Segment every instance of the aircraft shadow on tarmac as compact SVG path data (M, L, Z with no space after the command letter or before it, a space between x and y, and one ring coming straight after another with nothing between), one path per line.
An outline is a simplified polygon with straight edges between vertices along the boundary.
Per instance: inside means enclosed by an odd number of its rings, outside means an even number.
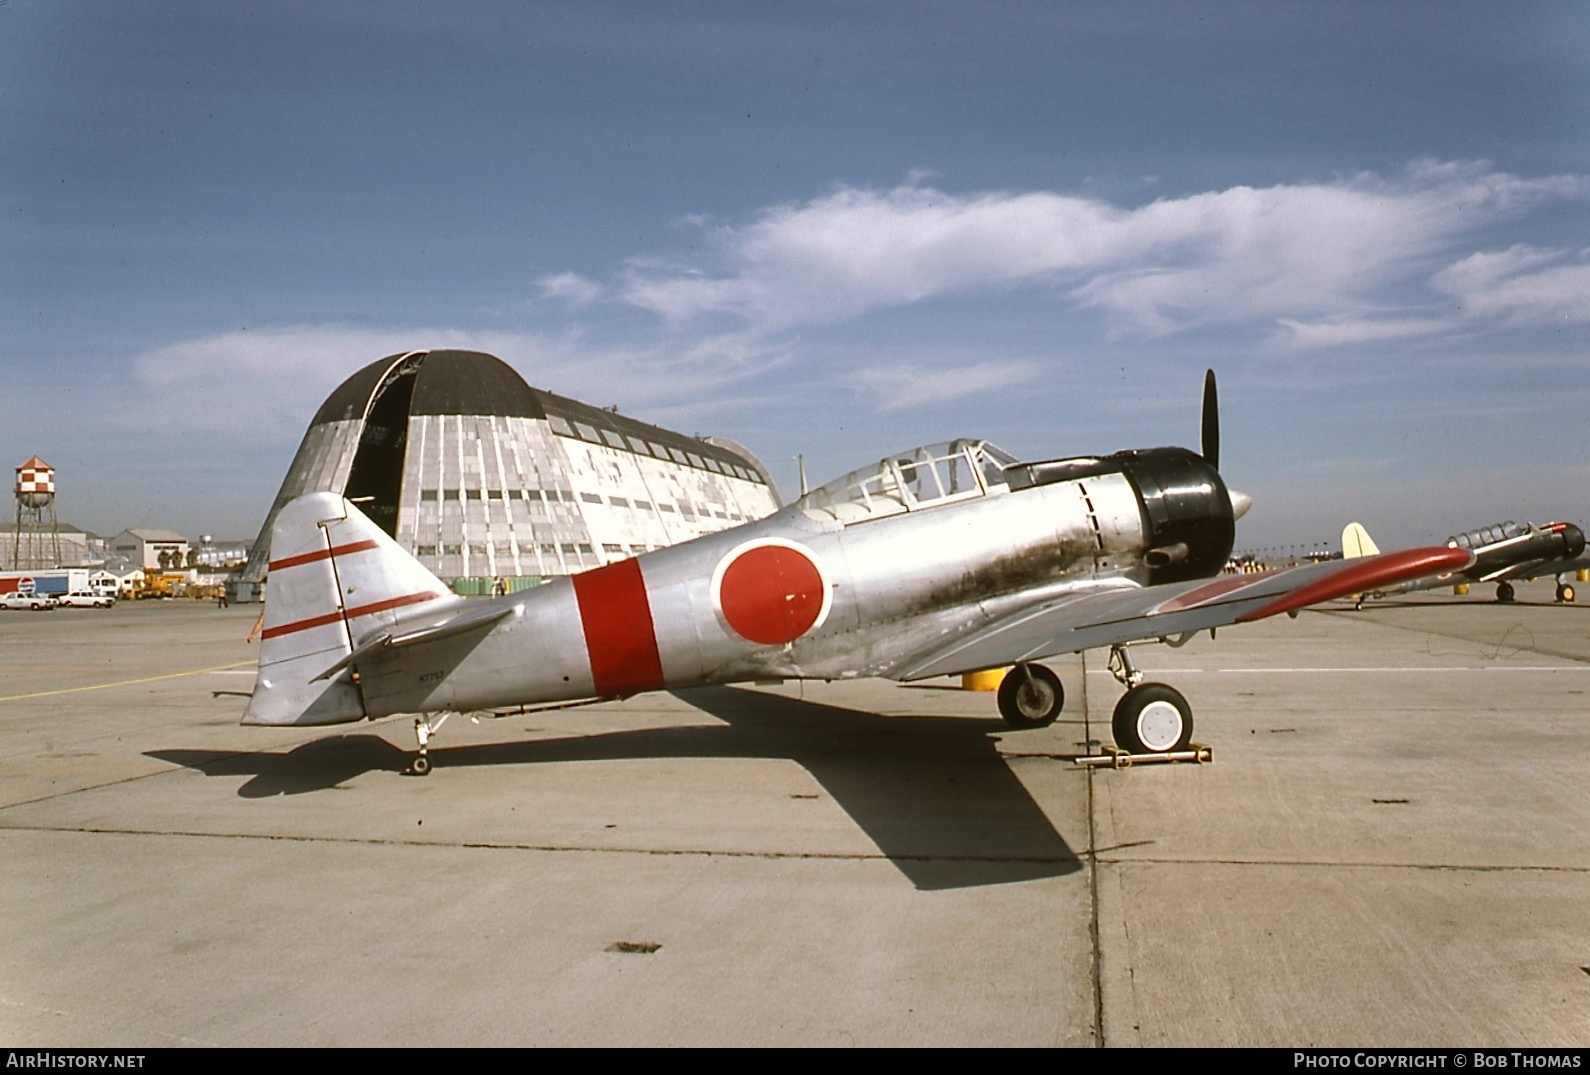
M431 748L434 780L445 780L448 769L483 765L496 766L680 757L789 759L803 766L909 881L922 890L949 889L1063 876L1080 870L1081 862L998 752L995 737L1004 727L986 721L926 716L890 717L736 688L713 687L674 692L679 699L724 722L716 726L645 729L507 743ZM412 756L377 736L355 733L305 744L287 753L159 750L149 756L218 777L252 777L237 792L246 799L322 791L369 771L404 772Z

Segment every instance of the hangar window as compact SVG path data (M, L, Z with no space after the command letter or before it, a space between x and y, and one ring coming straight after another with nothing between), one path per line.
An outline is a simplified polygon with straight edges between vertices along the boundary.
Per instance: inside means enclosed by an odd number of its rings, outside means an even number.
M592 504L602 504L602 499L599 495L590 493L582 493L581 498L584 502Z
M608 430L602 430L601 433L604 440L611 446L622 450L626 449L626 444L623 438L615 432Z
M568 437L572 437L576 435L574 431L567 420L559 416L554 415L550 415L548 419L550 426L554 432L560 435Z
M595 428L584 423L576 422L574 425L577 432L581 438L600 445L603 441Z

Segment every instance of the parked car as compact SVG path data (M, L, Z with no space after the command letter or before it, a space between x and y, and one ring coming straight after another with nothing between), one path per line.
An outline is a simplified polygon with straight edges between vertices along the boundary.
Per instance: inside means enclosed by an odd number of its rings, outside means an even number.
M77 590L57 597L57 602L62 607L111 608L116 599L110 595L97 593L86 590Z
M48 594L26 593L19 591L11 591L0 595L0 610L20 609L43 610L52 610L58 607L58 600L53 596Z

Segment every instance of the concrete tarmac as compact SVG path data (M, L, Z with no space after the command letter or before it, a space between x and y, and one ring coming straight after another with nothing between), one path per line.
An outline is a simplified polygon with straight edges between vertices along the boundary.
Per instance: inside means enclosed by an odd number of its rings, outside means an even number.
M1069 695L1063 720L1037 732L1006 730L990 695L874 681L700 690L499 720L452 717L433 744L431 776L404 775L414 738L408 719L326 729L272 730L237 726L252 679L254 609L171 602L0 616L0 1042L13 1046L157 1047L191 1045L1590 1046L1590 608L1552 605L1550 583L1529 583L1514 605L1434 593L1353 610L1346 604L1136 652L1140 667L1188 695L1213 762L1088 770L1072 760L1108 738L1109 713L1119 693L1099 651L1053 661Z

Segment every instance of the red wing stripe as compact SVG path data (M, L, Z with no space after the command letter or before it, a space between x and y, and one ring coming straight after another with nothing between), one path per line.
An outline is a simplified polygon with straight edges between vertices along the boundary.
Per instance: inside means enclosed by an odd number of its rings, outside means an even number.
M652 616L639 562L631 558L573 576L572 580L580 614L596 693L601 696L627 696L663 687L664 680Z
M1237 622L1251 622L1281 613L1294 611L1316 603L1352 594L1368 592L1384 586L1460 570L1471 565L1474 557L1468 550L1444 546L1406 550L1352 561L1349 566L1283 595L1275 601L1240 617Z
M1152 611L1151 615L1161 615L1185 610L1251 585L1267 581L1270 572L1247 574L1220 579L1186 592L1166 602Z
M287 557L269 562L267 570L274 571L315 562L333 557L376 548L378 543L372 538L340 546Z
M337 611L264 629L261 639L269 639L338 622L344 615L350 620L388 610L440 598L444 594L428 591L387 599L367 605L349 608L344 611Z

